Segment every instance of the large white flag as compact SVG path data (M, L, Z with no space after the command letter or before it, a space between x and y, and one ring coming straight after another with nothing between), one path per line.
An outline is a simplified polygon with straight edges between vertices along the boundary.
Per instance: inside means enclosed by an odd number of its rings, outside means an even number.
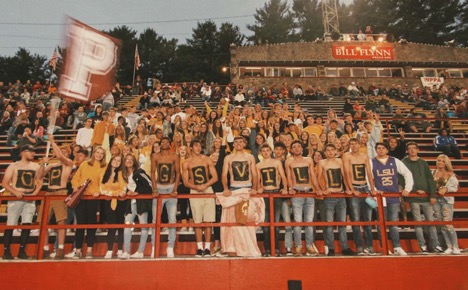
M121 44L121 41L99 31L72 18L69 17L67 31L67 46L66 57L64 61L64 69L61 75L58 91L62 96L78 99L84 101L91 101L99 98L106 92L111 90L115 81L115 73L118 68Z

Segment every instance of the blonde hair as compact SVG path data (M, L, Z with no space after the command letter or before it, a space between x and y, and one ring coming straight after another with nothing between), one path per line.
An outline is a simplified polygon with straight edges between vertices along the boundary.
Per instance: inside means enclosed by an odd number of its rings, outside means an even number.
M107 163L106 162L106 151L103 147L99 146L95 146L97 147L94 147L93 153L91 157L88 161L88 163L90 166L94 166L95 159L94 157L94 153L98 150L102 150L103 152L103 157L101 161L100 162L100 168L102 168L106 167Z
M452 164L448 156L444 154L442 154L437 157L438 158L443 158L444 160L445 165L445 169L450 172L454 172Z

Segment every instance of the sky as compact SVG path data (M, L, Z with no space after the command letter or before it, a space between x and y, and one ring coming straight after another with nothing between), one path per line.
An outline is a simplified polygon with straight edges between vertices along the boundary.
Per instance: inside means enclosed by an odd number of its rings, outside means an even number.
M146 28L152 28L160 35L169 39L176 38L181 43L185 43L186 39L191 37L192 28L196 27L197 22L203 22L210 19L219 25L223 22L230 22L239 26L241 32L247 35L252 35L245 25L255 23L254 15L256 9L263 7L266 0L108 0L0 0L1 7L0 12L0 56L13 56L19 47L23 47L33 53L50 57L57 45L64 46L65 24L67 15L74 18L99 30L109 30L118 26L126 25L140 33ZM291 4L293 0L286 0ZM348 3L352 0L343 0Z

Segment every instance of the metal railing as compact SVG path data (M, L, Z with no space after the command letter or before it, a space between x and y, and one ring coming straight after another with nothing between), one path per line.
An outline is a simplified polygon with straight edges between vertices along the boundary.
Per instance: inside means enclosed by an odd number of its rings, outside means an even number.
M251 198L268 198L269 202L265 206L270 206L270 211L269 222L256 223L250 222L245 225L236 222L226 223L217 222L213 223L161 223L162 200L166 198L175 198L179 199L196 198L215 198L213 194L179 195L175 196L167 195L159 195L157 198L157 215L155 223L141 224L104 224L52 225L48 223L49 219L48 210L43 210L43 214L39 224L29 225L18 225L12 226L0 225L0 230L13 229L39 229L37 252L37 258L42 260L44 249L44 236L48 229L75 229L146 228L152 228L153 232L156 236L154 247L155 258L160 257L161 233L161 227L221 227L244 226L266 226L270 228L271 253L275 253L275 227L288 226L380 226L380 238L383 255L388 255L388 241L386 228L389 226L406 225L452 225L459 226L468 224L468 219L461 219L453 221L386 221L384 211L383 197L401 197L401 193L385 193L381 195L375 195L378 204L377 211L378 221L340 222L274 222L274 198L282 198L307 197L319 199L334 198L348 198L357 196L342 194L334 194L323 196L318 196L312 193L308 194L284 195L277 193L270 193L268 194L261 194L251 195ZM41 195L37 196L26 196L21 200L32 201L40 200L45 209L49 208L51 200L64 199L64 196L48 196ZM443 196L468 197L468 190L463 189L456 193L448 193ZM0 196L0 202L5 201L18 200L18 198L11 196ZM149 195L141 195L139 196L132 196L131 199L154 199ZM100 197L96 198L87 196L83 200L108 200L108 197ZM408 197L423 197L427 195L413 193ZM368 194L361 194L360 198L366 198Z

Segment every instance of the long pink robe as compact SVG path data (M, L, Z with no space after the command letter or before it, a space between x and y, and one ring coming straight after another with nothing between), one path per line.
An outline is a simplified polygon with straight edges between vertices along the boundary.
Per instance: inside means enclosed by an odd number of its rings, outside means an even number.
M237 256L248 257L257 257L262 255L259 248L258 249L256 234L256 226L234 226L232 227L221 227L221 244L223 252L235 252ZM223 209L222 210L221 222L236 222L235 213L235 205L244 200L249 200L248 217L248 222L260 223L264 221L265 215L265 206L263 198L250 198L250 189L239 189L232 192L232 196L227 197L220 193L216 194L217 198Z

